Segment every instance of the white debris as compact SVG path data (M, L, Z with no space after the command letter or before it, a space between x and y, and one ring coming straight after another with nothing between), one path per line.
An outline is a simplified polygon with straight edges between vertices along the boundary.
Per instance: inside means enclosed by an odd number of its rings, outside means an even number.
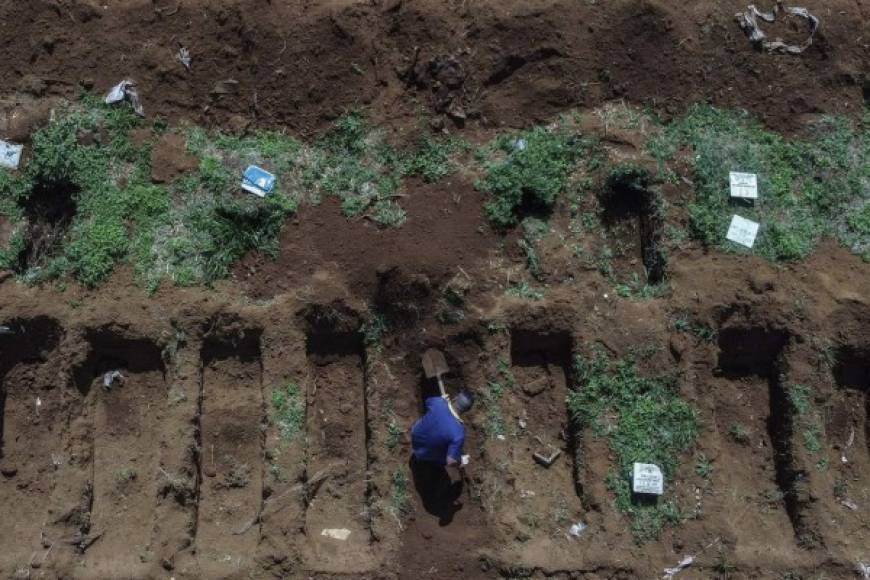
M537 494L532 490L521 490L520 492L520 496L522 499L526 499L532 497L533 497Z
M802 53L812 45L814 37L820 26L820 21L805 8L784 6L782 0L777 0L775 7L771 12L760 12L755 5L749 5L746 12L740 12L735 15L736 22L744 31L752 44L756 45L769 52L777 52L797 55ZM798 45L785 43L782 39L767 40L767 36L758 23L759 18L768 23L774 23L779 13L800 17L806 20L809 31L809 36L804 42Z
M320 535L341 541L346 541L351 534L351 530L342 528L340 529L323 529Z
M853 511L857 511L858 507L856 503L850 499L846 498L847 499L842 499L840 503L845 507Z
M470 455L466 454L461 456L460 462L462 466L466 466L469 465L470 461Z
M729 240L749 248L753 247L759 228L760 224L734 214L726 237Z
M632 489L634 493L659 495L663 495L664 481L663 475L660 468L656 464L633 463L633 484Z
M105 373L103 377L103 384L104 388L109 389L114 385L116 381L122 382L124 378L121 372L117 370L113 370Z
M188 49L184 47L180 47L176 54L176 58L189 72L191 69L191 63L192 61L190 53Z
M10 335L14 334L14 332L10 327L6 326L0 326L0 335Z
M137 115L144 117L144 110L139 97L135 82L131 80L123 80L111 89L105 99L106 104L114 104L125 100L129 102Z
M750 199L758 199L757 174L734 172L730 172L729 178L730 180L730 189L731 197Z
M664 571L664 575L661 580L671 580L680 572L686 568L692 565L695 559L695 556L685 556L676 567L672 568L666 568Z
M504 435L500 434L498 434L497 436L496 434L496 439L500 440L501 441L505 441L506 439Z
M864 580L870 580L870 563L859 561L856 567L857 572L861 574Z
M0 167L11 169L17 169L20 163L21 154L23 150L23 146L0 140Z
M588 527L588 525L582 522L578 522L571 525L568 532L569 536L575 538L580 537L583 533Z

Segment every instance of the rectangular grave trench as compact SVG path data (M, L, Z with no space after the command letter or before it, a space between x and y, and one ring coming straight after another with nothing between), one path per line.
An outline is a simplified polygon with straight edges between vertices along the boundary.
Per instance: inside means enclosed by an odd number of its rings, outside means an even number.
M57 321L44 315L27 319L15 319L1 322L12 332L0 335L0 482L0 503L5 521L9 522L5 533L0 534L0 574L9 573L22 564L27 565L35 551L42 548L39 540L57 474L51 462L52 456L64 448L64 427L68 419L63 390L56 382L59 359L54 355L64 333ZM42 405L37 407L37 397Z
M629 265L617 266L617 270L627 270L617 273L624 277L630 269L637 273L637 269L629 266L637 260L642 264L644 273L643 282L653 285L663 282L667 274L666 258L662 248L664 221L659 205L657 193L649 188L644 171L630 169L609 178L600 197L603 208L603 222L611 237L632 249L628 257Z
M849 416L843 421L839 421L844 425L835 425L835 430L832 434L836 442L845 446L849 443L849 438L854 438L851 448L864 448L867 453L866 458L870 461L870 348L862 348L847 346L838 350L833 373L837 386L846 393L850 400L858 404L848 405L847 409L841 409Z
M197 457L197 484L194 535L202 570L220 570L223 562L231 560L243 568L252 564L260 537L259 516L263 508L264 496L265 403L263 393L263 375L261 345L262 328L245 328L213 334L203 342L201 350L201 378L198 404Z
M810 500L805 473L795 461L795 449L797 440L792 406L788 398L783 378L786 366L784 353L791 337L785 330L756 327L732 327L719 330L718 372L729 381L749 381L751 388L761 388L766 390L758 395L767 400L765 428L772 450L775 483L782 497L782 503L796 538L800 543L817 537L809 522L807 511Z
M359 332L346 329L344 325L317 324L310 327L306 335L306 351L309 364L309 374L306 387L307 397L306 428L308 446L305 479L310 482L306 494L305 531L308 540L305 557L307 569L325 572L348 572L365 570L370 559L371 530L368 513L369 489L367 476L369 431L366 394L365 351L362 336Z
M513 406L511 421L515 421L519 440L516 449L519 454L514 457L515 485L524 514L564 514L564 522L554 522L564 526L582 516L581 500L583 493L580 461L578 455L581 434L574 421L570 419L566 402L569 392L572 388L571 357L574 343L569 332L557 330L540 331L514 328L511 332L510 359L510 372L516 383L511 398ZM520 518L520 523L529 527L532 536L536 525Z
M109 329L88 330L85 335L89 348L86 358L72 370L75 385L89 407L92 453L90 533L103 535L86 552L87 565L99 575L111 576L127 571L145 570L142 558L150 549L155 522L159 482L161 423L165 410L168 387L166 370L161 351L155 342L147 338L126 336ZM116 371L121 375L106 386L105 375Z

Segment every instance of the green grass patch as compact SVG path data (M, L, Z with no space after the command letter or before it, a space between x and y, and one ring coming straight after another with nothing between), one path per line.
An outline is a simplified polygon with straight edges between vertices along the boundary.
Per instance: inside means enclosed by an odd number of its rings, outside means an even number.
M531 301L541 301L544 297L544 293L542 290L535 288L526 282L522 281L509 287L506 291L507 295Z
M395 516L400 522L413 511L413 506L409 489L409 479L404 469L398 469L393 473L392 480L392 495L390 508Z
M6 265L13 266L27 281L36 282L70 274L87 286L96 286L112 272L117 262L126 256L131 243L141 236L146 236L156 217L168 209L168 194L164 189L150 184L149 145L134 145L129 136L130 131L142 122L126 108L109 108L87 97L82 104L59 110L53 121L33 134L30 160L22 174L15 177L0 171L0 212L17 226L10 247L4 248L0 257ZM59 247L27 264L17 263L29 235L24 222L26 213L31 220L45 219L60 206L74 207L74 214Z
M689 206L691 235L705 244L733 252L756 254L772 260L785 261L802 259L810 254L823 236L835 237L857 254L870 259L870 113L865 114L863 122L853 123L843 118L827 118L813 126L808 139L790 139L765 129L747 115L706 106L697 106L681 119L668 126L647 145L659 160L660 168L668 176L667 164L683 146L690 152L694 169L695 199ZM725 235L733 213L762 223L755 246L749 250L726 240ZM730 200L728 180L730 171L757 173L759 181L759 199L752 204Z
M811 387L803 384L792 384L787 387L786 393L794 415L796 426L800 429L805 449L812 454L817 454L822 451L824 444L824 435L822 427L822 417L813 400L813 392Z
M0 251L0 268L16 269L27 281L34 282L70 275L91 288L105 280L122 260L132 264L138 280L154 291L165 278L181 286L207 284L228 276L239 259L252 250L275 256L282 226L303 200L317 202L325 194L339 197L345 215L370 219L381 226L399 226L406 220L405 210L399 205L401 180L412 175L433 183L455 170L455 154L465 147L459 140L424 136L413 149L399 153L356 112L343 116L319 139L308 145L280 131L258 131L242 137L195 127L186 131L188 152L199 160L196 168L167 186L151 184L150 149L160 133L173 130L162 124L143 145L131 138L131 130L147 127L126 106L107 107L94 97L85 97L81 102L58 112L53 122L33 134L32 157L22 174L0 171L0 217L11 224L11 235ZM19 266L27 243L27 208L33 206L37 197L65 195L75 211L61 241L37 263ZM247 165L258 165L277 175L277 188L264 200L240 191L238 183Z
M629 488L633 462L655 463L661 467L667 481L673 481L683 453L693 445L701 428L696 413L679 395L674 376L647 377L640 375L633 360L610 361L604 350L596 346L589 357L576 357L574 370L579 388L568 395L568 406L572 419L581 426L590 428L596 436L606 438L616 457L615 470L608 479L608 486L614 492L618 509L630 517L635 536L640 542L655 538L665 524L679 522L679 513L673 501L665 500L656 503L642 503L632 496Z
M481 151L483 175L475 185L479 190L491 196L486 206L487 216L493 225L500 228L511 227L519 221L521 208L538 213L549 213L555 205L558 196L564 189L579 159L593 147L594 141L582 137L560 124L553 128L541 126L517 133L501 136Z
M492 381L487 384L483 392L482 403L486 416L485 423L485 432L489 438L497 438L506 436L506 424L503 415L501 405L501 400L505 391L505 387L500 383Z
M290 382L283 386L275 389L272 396L273 420L278 429L283 440L292 441L297 435L303 431L305 419L305 405L304 396L299 387L296 383Z

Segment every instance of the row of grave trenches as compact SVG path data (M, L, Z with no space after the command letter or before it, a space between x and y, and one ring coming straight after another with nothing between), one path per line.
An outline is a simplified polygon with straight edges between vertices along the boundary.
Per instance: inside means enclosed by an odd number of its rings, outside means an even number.
M710 475L697 475L688 454L676 480L665 485L692 514L682 527L665 533L670 550L634 546L625 519L615 513L605 482L613 461L606 442L570 421L565 401L570 389L582 389L571 372L572 356L584 348L583 323L540 306L534 315L508 317L503 327L470 323L448 335L426 337L412 328L393 340L365 342L361 314L339 302L310 306L288 314L275 335L257 316L224 315L153 338L115 323L71 330L47 316L5 321L16 334L0 336L2 502L17 533L0 538L0 567L7 576L28 569L78 577L149 577L162 568L184 577L259 573L366 574L395 562L405 570L424 572L445 558L445 546L462 544L462 556L451 561L458 575L518 567L545 572L588 569L627 570L623 553L642 553L667 563L679 552L701 552L712 542L741 570L784 570L819 564L823 556L840 567L856 560L868 540L860 507L868 502L868 380L870 349L852 309L843 314L842 332L823 361L805 337L744 312L719 315L716 341L698 345L676 363L684 370L679 388L698 410L704 427L694 455L702 454L713 463ZM461 490L462 509L445 516L419 498L409 466L408 428L421 413L426 394L435 392L422 375L419 356L429 346L444 349L451 368L447 389L472 388L478 409L467 418L471 479ZM289 441L271 418L274 391L290 382L298 386L306 402L302 435ZM797 411L790 391L793 384L811 384L810 412ZM566 530L577 521L590 525L580 538L569 538ZM817 433L821 449L807 445L807 432ZM123 377L106 385L105 373L118 370Z

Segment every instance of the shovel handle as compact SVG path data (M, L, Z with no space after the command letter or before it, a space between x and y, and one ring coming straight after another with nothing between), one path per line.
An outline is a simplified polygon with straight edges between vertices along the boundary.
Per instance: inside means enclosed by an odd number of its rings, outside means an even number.
M443 381L441 376L440 374L436 376L441 396L446 398L447 396Z

